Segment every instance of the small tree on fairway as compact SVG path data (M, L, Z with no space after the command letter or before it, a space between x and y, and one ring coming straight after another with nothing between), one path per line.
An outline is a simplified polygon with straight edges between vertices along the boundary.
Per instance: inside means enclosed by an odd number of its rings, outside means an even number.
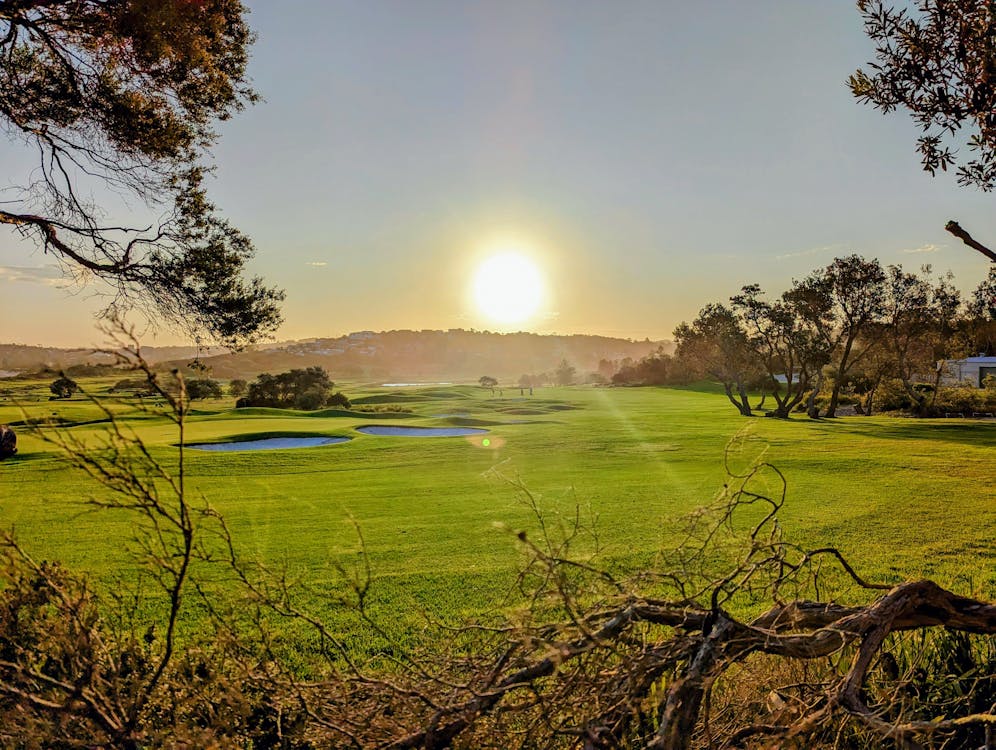
M223 394L221 386L218 381L208 378L201 379L193 379L186 381L187 396L190 400L217 399L221 398Z
M576 368L568 363L564 358L555 371L555 382L560 386L567 386L571 385L575 382L576 372Z
M228 390L228 394L233 397L238 398L242 396L247 392L248 386L247 381L240 379L234 379L229 382Z
M486 388L491 390L492 395L494 395L494 390L498 384L498 380L491 376L486 375L480 377L478 382L482 388Z
M810 391L812 383L828 360L826 344L819 332L820 321L825 317L825 297L810 295L809 290L790 290L772 303L764 299L764 293L757 284L742 287L741 293L731 298L732 308L739 318L758 363L772 380L785 379L784 390L779 389L771 394L777 403L774 416L787 419L792 411Z
M68 399L79 390L78 383L63 375L50 384L50 390L56 399Z
M747 390L749 381L758 379L762 372L747 336L736 315L728 308L720 304L710 304L701 310L697 318L690 324L682 323L674 331L677 357L698 373L714 378L721 383L728 398L743 416L752 416Z

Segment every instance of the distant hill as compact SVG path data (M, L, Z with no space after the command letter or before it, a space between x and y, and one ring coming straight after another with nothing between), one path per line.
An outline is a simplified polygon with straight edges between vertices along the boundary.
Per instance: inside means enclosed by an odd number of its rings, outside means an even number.
M33 346L18 344L0 344L0 377L7 377L15 373L45 370L59 370L74 366L89 365L112 364L114 360L112 356L84 348L71 349ZM163 347L143 347L142 352L147 361L153 364L186 358L192 358L198 355L198 348L193 346L167 346ZM212 356L229 351L220 347L212 347L200 350L201 356Z
M601 360L616 364L627 358L636 360L662 347L669 352L674 346L668 341L638 341L590 335L544 335L529 333L497 333L452 329L419 331L399 330L384 332L362 331L338 337L289 343L264 350L199 357L199 361L217 378L250 377L263 372L276 372L315 365L324 367L336 378L409 382L444 381L476 381L482 374L497 377L504 384L513 384L523 374L539 374L552 371L565 359L577 369L579 379L599 370ZM190 360L178 359L165 364L184 367Z
M504 385L516 382L520 375L550 373L565 359L576 368L579 380L598 370L602 359L613 365L611 371L603 362L602 369L610 374L626 358L636 360L662 347L669 352L674 346L668 341L639 341L591 335L544 335L529 333L497 333L452 329L415 331L399 330L384 332L361 331L338 337L274 343L239 352L216 348L199 350L195 347L143 347L143 354L150 363L165 369L177 367L187 372L195 361L208 368L210 375L217 378L252 377L258 374L317 365L325 368L336 378L413 382L426 381L476 381L482 374L498 377ZM23 372L66 369L73 366L110 364L112 357L85 349L64 349L0 343L0 378Z

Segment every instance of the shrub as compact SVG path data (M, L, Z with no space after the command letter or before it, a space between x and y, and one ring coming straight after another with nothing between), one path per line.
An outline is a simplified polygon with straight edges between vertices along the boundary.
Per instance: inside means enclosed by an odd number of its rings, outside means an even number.
M147 378L128 378L117 381L109 390L111 392L123 392L130 391L132 395L143 396L151 395L155 392Z
M210 398L218 399L223 396L221 385L215 380L208 378L202 379L191 379L186 381L186 389L189 400L200 400Z
M351 403L347 397L341 392L337 392L329 396L325 406L332 407L343 408L347 409L351 407Z
M899 411L912 409L914 405L904 388L901 379L883 379L875 392L873 407L876 411Z
M974 412L987 412L996 410L996 391L987 389L979 389L969 386L955 386L951 387L943 387L938 390L935 406L936 412L959 412L968 414Z
M320 409L326 405L328 398L327 391L319 387L314 387L298 395L294 403L294 408L298 409L311 411Z
M349 406L349 400L341 393L332 393L333 384L324 368L316 366L305 369L296 369L274 375L267 373L260 374L248 387L248 394L237 401L236 408L251 407L264 407L309 410L314 410L329 406Z

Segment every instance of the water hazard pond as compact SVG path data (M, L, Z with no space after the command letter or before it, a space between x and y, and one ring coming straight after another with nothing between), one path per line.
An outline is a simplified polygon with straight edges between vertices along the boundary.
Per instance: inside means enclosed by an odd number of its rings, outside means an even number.
M276 437L263 439L202 444L193 444L185 446L191 449L222 452L306 448L349 442L350 438L342 437Z
M370 425L355 428L359 432L370 435L406 437L458 437L484 434L489 431L485 429L464 427L417 427Z

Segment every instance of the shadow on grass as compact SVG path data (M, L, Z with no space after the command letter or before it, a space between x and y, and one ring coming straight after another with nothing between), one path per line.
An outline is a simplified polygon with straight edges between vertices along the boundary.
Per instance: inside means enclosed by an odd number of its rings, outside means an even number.
M975 447L996 447L996 422L959 420L955 423L933 419L910 419L897 420L890 424L884 424L876 422L860 422L866 418L856 417L817 420L811 423L827 430L842 431L864 438L875 438L887 440L936 440L959 443L969 444Z

